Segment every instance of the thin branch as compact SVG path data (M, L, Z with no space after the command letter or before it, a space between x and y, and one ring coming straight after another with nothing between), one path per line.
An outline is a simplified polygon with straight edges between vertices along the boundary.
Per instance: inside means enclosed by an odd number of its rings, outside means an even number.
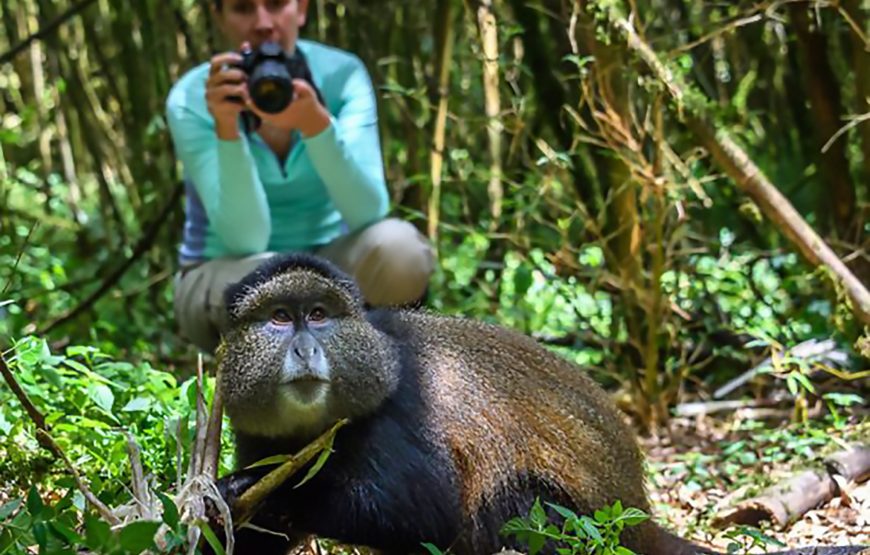
M27 48L35 41L40 40L53 32L60 26L95 2L95 0L81 0L79 3L72 6L53 20L38 30L36 33L32 34L6 52L0 55L0 65L7 63Z
M222 419L223 409L222 390L220 386L220 376L218 371L208 423L202 465L202 473L215 480L217 474L221 445Z
M114 515L110 509L97 498L85 483L79 472L72 464L64 452L51 436L43 414L35 407L7 365L0 352L0 372L12 391L22 404L26 412L37 428L36 438L40 445L52 452L56 457L62 460L66 468L72 475L78 488L89 502L107 522L113 525L120 524L120 520Z
M34 422L38 429L48 430L44 417L33 404L16 379L7 365L1 353L0 354L0 372L15 395L19 400L30 418ZM49 445L42 445L47 448Z
M716 129L707 118L706 100L663 63L649 45L640 38L630 23L621 17L614 15L612 22L625 36L627 46L641 58L652 72L663 84L674 101L670 106L675 109L702 144L712 155L717 164L729 175L737 187L751 198L761 210L812 265L828 269L837 288L842 288L851 303L851 309L857 321L863 325L870 325L870 293L865 286L849 269L745 152L724 129Z
M183 189L183 183L178 183L164 207L152 222L136 245L132 253L124 263L103 280L99 288L77 306L64 315L58 318L36 333L38 335L45 335L55 328L72 320L91 307L104 295L110 291L132 265L151 248L162 226L168 219L169 214L181 196Z
M835 133L831 137L822 147L821 152L825 153L836 140L851 129L862 123L870 120L870 112L855 116L849 117L849 122L843 126Z
M25 238L21 248L18 253L11 269L10 277L0 293L1 296L6 294L12 282L12 276L15 272L26 249L30 241L31 236L40 222L38 221L33 221L26 237Z
M757 13L752 15L738 18L726 23L722 26L693 41L675 48L669 53L670 57L674 57L685 52L693 49L717 37L718 36L737 29L740 27L752 24L762 20L764 15Z
M206 425L207 419L205 413L203 360L202 354L199 352L197 360L196 383L196 426L195 443L192 450L189 475L194 476L202 473L204 455L207 432Z

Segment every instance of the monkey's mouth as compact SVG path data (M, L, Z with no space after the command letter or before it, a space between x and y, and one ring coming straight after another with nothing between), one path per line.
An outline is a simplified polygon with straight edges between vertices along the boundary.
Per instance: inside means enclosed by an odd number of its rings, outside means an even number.
M312 376L305 376L286 381L282 383L282 387L288 393L295 397L298 401L304 404L311 404L317 402L326 392L329 385L328 381Z

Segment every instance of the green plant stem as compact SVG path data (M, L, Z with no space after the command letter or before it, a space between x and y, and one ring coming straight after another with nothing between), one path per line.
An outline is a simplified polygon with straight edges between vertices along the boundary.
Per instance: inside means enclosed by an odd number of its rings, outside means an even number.
M278 467L270 472L242 494L233 506L234 517L237 523L235 527L250 520L259 504L273 491L279 487L322 451L326 446L331 445L334 436L341 427L348 423L348 419L342 419L331 428L306 446Z
M51 436L43 415L33 404L7 365L1 353L0 356L0 371L10 388L22 404L37 428L36 435L37 441L61 460L72 475L78 488L93 507L98 511L105 521L112 525L117 525L122 522L114 515L110 509L97 498L84 482L80 474L60 447Z

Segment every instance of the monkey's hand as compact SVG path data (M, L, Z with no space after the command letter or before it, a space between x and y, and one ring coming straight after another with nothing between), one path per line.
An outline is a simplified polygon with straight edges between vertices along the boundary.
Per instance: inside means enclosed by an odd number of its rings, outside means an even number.
M215 483L221 496L229 508L235 521L238 515L235 507L239 498L251 487L266 475L273 468L270 466L247 469L243 469L223 477ZM223 520L216 506L211 500L207 500L206 509L206 516L210 522L222 522Z
M218 480L216 484L221 495L230 507L232 509L237 499L246 491L268 473L271 467L257 467L259 468L241 470L228 475Z
M257 513L251 521L258 529L240 529L241 523L237 503L247 490L259 482L275 466L265 466L249 469L244 469L225 476L215 483L222 497L230 509L233 519L235 552L243 554L254 553L259 554L282 554L287 552L289 547L299 542L303 536L293 531L287 515L266 503L259 507ZM227 542L224 533L223 519L214 502L206 498L206 516L219 542L226 547ZM213 551L206 541L201 546L205 555L215 555ZM262 529L271 531L276 534L263 534Z

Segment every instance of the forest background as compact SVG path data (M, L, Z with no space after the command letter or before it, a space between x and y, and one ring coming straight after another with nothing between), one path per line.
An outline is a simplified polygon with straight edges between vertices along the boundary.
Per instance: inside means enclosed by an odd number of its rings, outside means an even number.
M732 399L756 407L773 407L791 424L796 444L756 431L753 440L778 449L766 459L763 445L748 459L735 450L724 457L739 467L811 458L833 437L867 439L866 413L870 263L870 50L867 7L860 0L695 2L687 0L572 1L566 0L313 1L303 36L350 50L363 59L377 88L384 160L394 214L414 222L436 244L440 261L431 291L430 309L490 320L525 332L583 365L612 392L642 432L666 436L682 402ZM163 115L167 91L183 72L219 50L205 0L74 1L4 0L0 16L0 349L80 465L104 464L87 475L109 499L121 494L128 471L120 427L135 432L155 473L174 477L173 448L164 446L169 418L189 414L196 351L177 336L172 309L172 283L183 220L182 183ZM35 480L52 485L58 462L38 448L34 429L8 391L0 388L1 475L9 486L0 503ZM749 383L718 389L755 368Z

